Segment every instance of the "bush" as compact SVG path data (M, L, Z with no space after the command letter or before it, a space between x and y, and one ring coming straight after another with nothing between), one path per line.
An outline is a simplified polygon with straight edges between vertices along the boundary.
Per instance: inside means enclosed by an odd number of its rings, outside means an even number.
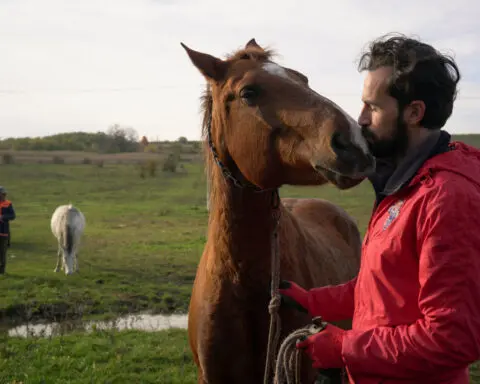
M12 154L8 153L2 155L2 164L13 164L15 161L14 156Z
M65 164L65 159L63 157L56 155L54 157L53 155L52 162L55 164Z
M157 166L157 162L154 160L148 160L146 166L147 170L150 176L150 177L154 177L156 173Z
M141 178L145 178L148 173L150 177L154 177L156 175L157 165L157 161L153 160L148 160L139 163L139 175Z
M173 154L169 154L169 155L165 161L164 162L163 167L163 171L166 172L176 172L179 158Z
M150 143L144 147L144 152L150 153L154 153L158 152L158 146L159 145Z

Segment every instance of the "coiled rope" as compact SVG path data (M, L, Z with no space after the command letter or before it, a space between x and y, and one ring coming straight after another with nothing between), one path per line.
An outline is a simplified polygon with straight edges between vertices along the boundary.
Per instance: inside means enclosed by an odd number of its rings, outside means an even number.
M312 319L312 323L304 327L294 331L287 336L282 343L279 350L276 363L274 380L274 384L301 384L300 379L300 375L301 351L296 348L296 343L301 339L305 338L321 331L326 327L327 323L322 321L321 317L316 317Z

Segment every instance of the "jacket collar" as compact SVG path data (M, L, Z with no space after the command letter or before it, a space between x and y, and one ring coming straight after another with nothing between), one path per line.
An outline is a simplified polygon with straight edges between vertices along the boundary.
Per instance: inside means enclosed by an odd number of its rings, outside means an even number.
M385 197L393 194L397 192L404 186L409 183L418 171L427 160L436 155L445 152L449 150L449 146L451 135L445 131L438 130L429 135L427 139L414 149L395 167L394 162L390 160L378 159L376 173L369 178L374 188L377 199L377 204Z

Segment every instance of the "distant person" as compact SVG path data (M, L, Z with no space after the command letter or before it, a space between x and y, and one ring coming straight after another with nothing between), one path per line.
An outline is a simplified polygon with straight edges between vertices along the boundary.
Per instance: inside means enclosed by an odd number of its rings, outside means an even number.
M301 341L297 346L309 356L315 369L344 368L350 383L363 384L394 383L420 383L469 384L469 364L480 359L480 150L460 142L452 142L449 134L441 129L452 114L460 73L453 59L441 54L430 45L401 35L375 40L361 58L359 69L367 71L362 94L363 107L358 120L378 162L375 174L370 177L376 195L373 210L363 242L360 269L355 279L340 285L304 289L293 282L283 281L280 290L285 304L290 303L314 316L321 316L328 324L324 330ZM352 330L343 330L330 323L353 318Z
M6 265L7 259L7 250L10 245L10 234L9 221L15 220L16 216L12 203L6 199L7 193L6 189L0 185L0 274L5 274Z

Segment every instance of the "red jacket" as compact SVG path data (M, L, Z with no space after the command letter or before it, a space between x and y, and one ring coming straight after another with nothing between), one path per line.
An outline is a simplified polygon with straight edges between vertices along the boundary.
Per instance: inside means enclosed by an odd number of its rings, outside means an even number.
M0 237L10 237L10 230L9 221L15 220L16 216L15 211L12 204L9 200L0 201Z
M320 315L329 322L353 317L352 330L346 332L342 352L351 383L362 384L385 383L432 383L469 384L468 365L480 358L480 150L455 141L451 145L452 150L435 156L426 161L407 185L395 193L384 198L374 210L363 242L361 267L358 276L346 284L309 290L309 311L313 316Z

